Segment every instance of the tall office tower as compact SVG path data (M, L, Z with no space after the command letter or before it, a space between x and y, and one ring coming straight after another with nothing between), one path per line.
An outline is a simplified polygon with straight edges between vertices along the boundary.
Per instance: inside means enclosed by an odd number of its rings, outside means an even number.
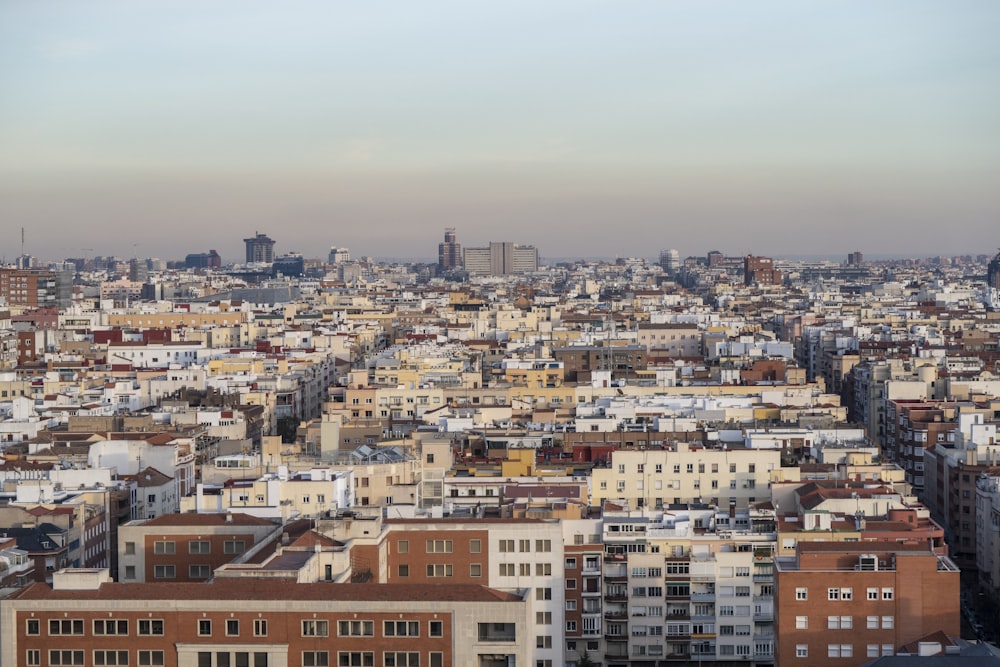
M49 270L0 268L0 297L10 306L23 306L31 308L54 307L61 304L57 304L57 274Z
M462 259L462 251L461 244L457 243L456 236L454 228L446 228L444 238L444 242L439 244L438 265L440 271L445 272L454 270L461 267Z
M272 263L274 259L274 249L275 242L265 234L257 232L255 237L244 239L246 250L246 263Z
M512 242L495 242L490 242L489 247L481 248L466 248L463 254L465 270L471 275L490 275L494 276L515 275L533 272L538 270L538 253L536 247L516 244Z
M849 254L847 260L848 266L860 266L863 262L863 256L861 251L856 251Z
M1000 290L1000 251L991 261L988 266L987 277L987 283L989 287Z
M675 249L670 249L666 250L661 250L659 257L659 265L665 272L672 275L680 268L680 259L679 252Z

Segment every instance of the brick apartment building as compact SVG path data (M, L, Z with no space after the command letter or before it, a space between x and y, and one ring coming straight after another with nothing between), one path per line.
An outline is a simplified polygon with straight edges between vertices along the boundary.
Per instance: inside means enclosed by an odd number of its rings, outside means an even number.
M174 667L361 667L378 665L440 667L502 667L529 664L530 648L526 635L530 632L524 597L474 585L414 585L302 584L286 579L221 578L209 583L111 583L106 569L59 571L52 585L34 584L0 601L0 624L6 630L0 660L4 666L127 665Z
M939 631L953 637L959 635L959 569L948 557L935 554L926 543L913 544L890 542L800 542L793 557L775 558L776 642L777 664L783 667L798 665L811 667L860 665L876 657L894 655L900 647Z
M119 555L117 578L123 582L169 581L178 582L203 581L211 577L216 568L237 558L263 541L280 537L282 529L280 525L271 521L245 514L188 514L163 515L146 521L134 521L119 527L117 547Z

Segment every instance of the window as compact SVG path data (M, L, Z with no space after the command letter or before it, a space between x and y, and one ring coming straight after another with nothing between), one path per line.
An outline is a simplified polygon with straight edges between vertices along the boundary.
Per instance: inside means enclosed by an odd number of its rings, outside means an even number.
M338 636L374 636L374 621L359 621L355 620L349 621L343 620L338 622Z
M374 667L374 652L340 652L338 655L338 667Z
M871 658L872 657L879 657L879 644L867 644L867 657Z
M522 576L530 576L531 572L531 563L519 563L519 574Z
M26 624L26 629L25 633L28 635L40 635L40 619L27 619Z
M401 540L397 542L397 552L401 554L409 552L409 540Z
M136 569L134 565L126 565L124 578L127 580L132 580L136 579Z
M72 666L80 666L84 665L84 650L49 650L49 665L53 667Z
M104 619L97 619L93 621L93 631L94 635L128 635L128 620Z
M319 636L324 637L329 636L329 628L328 621L324 620L302 620L302 636Z
M552 567L551 563L536 563L536 576L550 576L552 573Z
M212 621L208 619L199 619L198 624L198 636L210 636L212 633Z
M453 568L452 564L428 564L426 567L426 577L453 577Z
M245 541L239 540L229 540L224 542L224 554L241 554L245 552Z
M828 600L840 600L840 588L828 588Z
M547 587L539 587L535 589L535 600L552 600L552 589Z
M93 664L97 667L108 665L128 665L129 650L95 650L93 653Z
M482 565L478 563L470 564L470 577L478 578L482 576Z
M549 635L537 635L536 638L536 648L543 649L547 649L552 647L552 637Z
M189 578L194 579L203 579L208 578L211 574L210 566L206 564L201 564L199 565L189 565Z
M894 596L894 589L891 587L886 587L881 589L882 591L882 600L892 600Z
M565 601L565 611L577 611L577 600L570 599Z
M443 621L429 621L429 628L428 633L430 637L443 637Z
M499 576L515 576L515 565L512 563L499 563Z
M211 551L211 546L209 541L190 541L188 544L188 548L189 554L209 554Z
M849 658L853 656L853 646L850 644L830 644L828 647L828 657L833 658Z
M238 619L226 619L226 636L237 636L240 634L239 627L239 623Z
M804 658L808 657L808 645L802 644L797 644L795 650L795 658Z
M804 601L808 599L808 589L800 587L801 588L796 588L795 595L795 599Z
M433 652L429 654L429 667L444 667L443 653L439 652Z
M409 577L409 566L406 564L402 564L397 566L397 573L399 577Z
M175 549L176 545L174 541L156 541L154 544L154 554L159 555L171 555L175 554Z
M426 553L452 553L453 549L453 540L426 540Z
M29 649L26 653L26 662L25 664L29 667L38 667L41 663L41 651L37 649Z
M253 633L255 637L264 637L268 635L267 628L267 619L254 619Z
M137 621L138 631L138 635L164 635L164 621L160 619L141 619Z
M853 596L853 588L841 588L840 595L840 600L852 600Z
M577 579L565 579L565 590L575 590L577 587Z
M84 635L84 621L81 619L51 619L49 622L49 635Z
M894 616L882 616L882 629L894 629Z
M541 625L551 625L552 621L552 613L548 611L537 611L536 614L536 624Z
M137 652L138 664L142 667L147 667L161 666L165 664L164 655L164 650L140 650Z
M329 655L327 651L304 651L302 654L302 663L303 667L329 667Z
M154 578L159 579L171 579L175 578L175 565L154 565Z
M514 539L502 539L498 541L499 552L504 553L510 553L514 552Z
M415 621L384 621L383 634L386 637L419 637L419 622Z
M796 616L796 621L795 625L796 629L808 629L808 616Z
M531 539L519 539L518 550L520 552L531 552Z
M469 545L469 553L481 553L481 540L477 539L473 539L475 540L470 540Z
M866 616L866 629L878 629L879 625L879 616Z
M876 587L868 587L866 590L866 600L877 600L879 596L879 589Z
M420 654L416 652L385 652L383 655L383 663L384 667L419 667L420 663L419 658Z
M135 555L136 551L135 546L135 542L126 542L124 551L125 555Z
M536 552L551 552L551 540L546 539L544 540L535 540L535 548Z

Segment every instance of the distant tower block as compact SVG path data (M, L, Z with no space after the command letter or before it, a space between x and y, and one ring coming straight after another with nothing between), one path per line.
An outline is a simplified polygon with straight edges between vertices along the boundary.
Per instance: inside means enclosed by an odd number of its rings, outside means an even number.
M680 257L679 252L675 249L669 249L660 251L659 260L659 265L665 272L672 275L677 272L680 267Z
M455 270L462 267L462 247L456 240L455 228L445 228L444 242L439 244L438 265L440 271L446 272Z
M257 232L255 236L244 240L246 248L246 263L273 263L274 259L274 248L275 242L265 234Z
M861 266L863 262L863 255L861 251L856 251L848 254L847 261L848 266Z
M338 264L350 262L350 253L348 248L332 246L330 249L328 257L328 263L333 264Z

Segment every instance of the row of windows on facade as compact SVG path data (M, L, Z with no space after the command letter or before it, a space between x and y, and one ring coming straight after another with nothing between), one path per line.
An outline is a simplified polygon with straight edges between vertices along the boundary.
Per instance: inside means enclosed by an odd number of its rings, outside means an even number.
M894 587L866 587L866 600L873 601L881 599L884 600L890 600L894 599ZM829 587L827 590L827 600L853 600L853 588L849 587ZM804 587L797 587L795 590L795 599L801 601L808 600L808 588Z
M268 652L224 651L211 652L203 651L197 653L197 667L266 667L270 664ZM85 665L85 650L58 650L48 650L48 666L53 667L75 667ZM116 666L126 666L130 664L130 650L94 650L92 654L92 663L95 667ZM336 652L337 667L375 667L375 652L366 651ZM388 651L381 654L383 667L421 667L421 654L417 652L394 652ZM330 667L330 651L302 651L300 663L302 667ZM165 665L165 653L161 650L138 650L135 665L154 667ZM40 667L42 653L41 649L27 649L24 663L29 667ZM440 652L429 652L425 664L429 667L444 667L444 654Z
M336 622L337 636L348 637L375 637L376 622L371 620L346 620ZM130 636L130 621L126 619L94 619L91 632L95 636ZM382 621L382 637L421 637L421 623L417 621ZM83 619L64 619L49 619L47 626L49 636L85 635L85 623ZM165 632L164 619L141 619L136 622L135 628L137 636L162 636ZM306 637L329 636L330 620L301 620L301 636ZM427 637L438 638L445 636L443 621L432 620L427 623ZM268 637L268 619L253 619L253 637ZM225 636L241 636L241 624L239 619L225 619ZM26 636L40 636L43 625L41 619L26 619ZM212 619L197 619L198 636L212 636L214 627Z
M498 550L502 553L511 553L518 552L527 553L532 551L532 540L528 539L515 540L511 539L500 539L498 543ZM454 540L425 540L425 553L433 554L442 553L454 553ZM552 551L552 541L548 539L536 539L534 543L534 552L547 553ZM410 554L410 540L400 540L396 542L397 554ZM469 553L481 553L483 542L479 539L470 539L468 543Z
M646 463L638 463L636 466L636 472L641 474L645 472ZM654 466L654 473L663 473L664 467L662 463L656 463ZM687 463L684 468L684 472L689 473L694 473L694 463ZM729 470L730 474L735 474L739 471L736 463L729 463ZM746 473L756 473L756 463L748 463ZM706 473L706 465L703 463L697 463L697 473ZM712 463L710 466L710 473L719 473L719 463ZM626 464L618 464L617 470L619 474L626 474ZM681 464L674 464L672 468L674 474L681 474ZM773 464L768 464L767 469L769 471L773 469Z
M194 555L203 555L211 553L211 541L192 540L187 542L188 546L188 553ZM223 544L223 553L234 555L245 553L247 543L243 540L225 540ZM176 551L176 541L155 541L153 551L155 555L174 555ZM136 551L135 542L126 542L124 551L125 555L135 555Z
M865 617L865 629L895 629L894 616L890 615L886 616L869 615ZM826 629L836 630L843 629L854 629L854 622L852 616L843 616L831 615L826 617ZM809 629L809 616L796 616L795 625L796 629Z
M854 658L854 646L851 644L827 644L827 658ZM870 658L894 655L894 648L893 644L866 644L866 656ZM809 658L809 646L804 644L797 644L795 651L795 658Z

